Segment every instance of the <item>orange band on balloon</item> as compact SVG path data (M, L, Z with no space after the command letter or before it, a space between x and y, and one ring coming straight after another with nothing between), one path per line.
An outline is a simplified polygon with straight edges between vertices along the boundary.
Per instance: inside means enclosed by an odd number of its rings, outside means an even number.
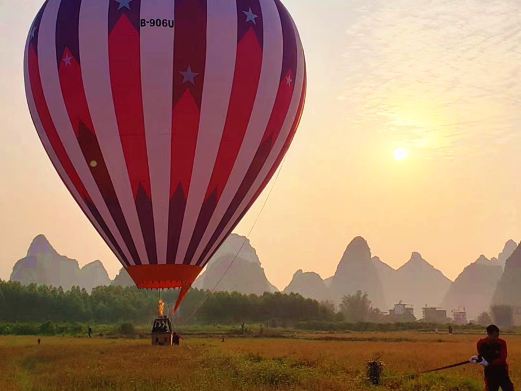
M143 265L131 266L127 268L127 271L135 283L138 288L151 289L160 289L175 288L190 287L202 270L199 266L179 264L160 264L156 265Z

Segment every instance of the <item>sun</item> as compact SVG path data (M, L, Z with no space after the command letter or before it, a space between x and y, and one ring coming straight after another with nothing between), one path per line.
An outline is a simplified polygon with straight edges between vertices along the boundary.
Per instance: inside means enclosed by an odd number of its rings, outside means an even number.
M409 156L409 152L407 149L403 148L396 148L394 151L393 156L394 154L394 159L398 161L402 161L406 160Z

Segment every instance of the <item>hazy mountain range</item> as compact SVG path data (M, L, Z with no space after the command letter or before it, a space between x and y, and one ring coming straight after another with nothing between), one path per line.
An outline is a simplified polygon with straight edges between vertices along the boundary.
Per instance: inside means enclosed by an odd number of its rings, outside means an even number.
M421 308L426 305L436 306L440 304L452 282L438 270L433 267L416 252L412 254L410 260L397 270L393 269L377 257L372 257L368 243L362 237L356 237L347 247L341 259L336 272L332 278L324 280L314 273L304 273L300 270L294 275L292 280L284 292L300 293L304 296L319 299L327 298L338 304L344 295L354 293L358 290L366 292L375 307L385 310L401 300L415 307L416 315L420 316ZM313 284L307 285L307 281L311 281Z
M26 285L33 283L61 287L67 290L74 286L84 288L90 292L94 287L111 285L124 286L135 286L127 272L122 268L114 280L110 279L101 261L95 261L81 268L76 260L60 255L43 235L38 235L30 245L27 255L15 263L10 279ZM202 289L258 294L278 291L268 280L255 250L246 238L232 234L224 243L212 258L210 264L195 282L194 287Z
M199 289L225 291L235 291L248 294L255 294L260 295L266 292L272 293L278 291L268 280L262 267L261 262L255 250L248 239L233 233L223 244L212 258L205 270L195 282L194 287Z
M385 311L400 301L414 306L416 316L420 318L422 306L440 306L448 310L466 308L469 319L474 319L482 312L488 310L492 303L519 305L521 294L521 250L513 240L508 241L497 258L488 259L483 255L464 269L454 282L450 280L430 264L417 252L413 252L409 260L396 270L372 254L368 244L362 237L356 237L348 245L338 264L335 274L325 279L316 273L298 270L283 293L299 293L305 297L338 304L343 296L354 293L358 290L366 292L375 307ZM34 283L62 287L67 290L76 285L89 291L96 286L110 285L129 286L134 285L127 272L122 268L114 280L110 279L102 263L97 260L81 268L76 260L60 255L43 235L39 235L32 242L25 257L15 263L10 280L27 284ZM261 294L265 292L276 292L277 288L268 281L260 260L254 248L246 238L233 234L226 241L194 284L195 288L222 291L236 291L248 294Z
M470 318L475 318L482 312L486 310L490 307L497 284L503 273L503 268L499 262L490 260L482 255L473 263L466 267L453 283L450 288L442 303L442 307L452 309L464 306Z
M79 286L89 291L93 288L97 286L109 285L111 281L107 272L103 265L100 261L94 261L81 268L76 260L68 258L59 254L42 234L34 239L29 248L26 256L15 263L10 279L25 284L29 284L33 283L54 286L60 286L67 291L74 286Z

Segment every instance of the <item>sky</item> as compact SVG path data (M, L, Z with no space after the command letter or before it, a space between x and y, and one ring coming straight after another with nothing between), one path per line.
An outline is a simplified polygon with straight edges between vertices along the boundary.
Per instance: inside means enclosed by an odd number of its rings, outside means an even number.
M419 251L425 259L453 279L481 254L496 256L508 239L521 240L521 131L521 4L516 0L491 1L471 0L285 0L299 28L307 57L308 73L307 101L301 125L279 174L236 229L237 234L248 234L270 281L283 290L296 270L315 271L325 278L332 275L349 241L358 234L367 239L373 253L395 268L406 262L412 251ZM121 266L72 199L49 162L30 119L24 93L22 60L26 34L42 0L0 0L0 220L0 278L8 279L14 262L24 256L33 237L43 232L58 251L83 265L99 258L113 277Z

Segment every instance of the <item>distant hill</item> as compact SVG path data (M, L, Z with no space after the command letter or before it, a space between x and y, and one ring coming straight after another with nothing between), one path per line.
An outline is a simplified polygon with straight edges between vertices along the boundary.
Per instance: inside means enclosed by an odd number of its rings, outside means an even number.
M236 234L231 234L223 243L211 259L210 263L214 261L223 257L235 257L236 255L244 261L251 263L256 264L260 266L261 262L257 254L256 249L252 245L249 239L244 236Z
M330 277L325 279L324 278L324 282L326 286L326 287L330 288L331 286L331 284L333 280L333 276Z
M499 280L503 273L503 269L500 263L496 260L491 261L482 254L477 260L465 268L461 274L456 279L449 289L447 294L443 301L442 306L448 310L459 309L466 309L468 319L476 319L483 312L489 310L493 295Z
M74 286L78 286L89 291L96 286L105 285L110 285L110 279L103 265L100 261L95 261L81 268L76 260L61 255L53 248L44 235L38 235L32 242L27 252L27 256L21 259L14 265L10 280L19 282L25 285L32 284L48 285L62 288L68 290Z
M519 307L521 306L521 246L520 244L508 259L506 262L504 272L498 282L492 302L493 304L508 305Z
M84 266L81 270L79 281L79 286L85 289L90 292L94 288L100 286L107 286L111 284L111 280L104 266L101 261L97 260Z
M516 242L514 240L510 240L508 241L507 241L503 249L499 255L498 256L497 260L502 267L505 268L506 262L511 256L518 246Z
M416 316L421 318L422 314L421 310L425 305L432 306L439 306L443 300L452 282L442 272L435 268L429 263L417 252L413 252L408 262L407 262L396 271L396 290L389 294L399 298L405 302L414 306Z
M418 318L422 316L422 308L426 305L439 307L452 282L440 272L431 265L417 252L413 252L409 260L402 266L396 270L382 261L378 257L374 257L372 261L377 271L383 287L385 298L390 309L395 304L401 301L414 306L415 314Z
M126 270L123 267L113 281L111 281L101 261L95 261L80 268L77 261L59 254L43 235L38 235L31 244L26 257L19 260L14 266L10 279L26 285L33 283L58 287L68 290L74 286L78 286L90 292L94 287L112 285L129 287L135 285ZM213 289L222 277L216 291L237 291L241 293L250 293L261 294L265 292L273 292L278 291L267 279L255 250L247 239L241 236L233 234L224 243L211 260L204 273L199 278L193 286L202 289Z
M371 260L375 267L379 277L382 287L386 301L387 307L392 307L396 303L397 303L401 300L406 300L399 297L400 296L398 292L396 292L398 288L398 284L397 273L395 269L391 267L386 263L382 261L379 257L375 256ZM387 310L388 308L382 309Z
M128 287L134 287L135 285L134 281L133 281L128 273L125 268L121 268L119 272L111 283L111 285L115 286Z
M371 251L365 239L361 237L356 237L348 245L339 263L335 274L331 282L330 289L333 300L339 304L343 296L353 294L359 290L367 293L374 307L384 310L387 308L385 301L382 285L376 268L371 259Z
M364 238L358 236L348 246L337 268L335 275L324 280L316 273L305 273L300 270L295 273L292 280L284 292L294 292L313 299L320 300L328 299L338 304L343 296L355 293L357 289L366 292L375 306L384 312L400 301L413 305L415 309L416 316L422 317L422 309L425 305L436 306L440 305L452 282L431 265L417 252L412 253L411 258L401 267L397 270L391 267L376 256L371 258L371 252L369 246Z
M326 301L331 299L331 293L328 287L322 278L317 273L311 272L303 272L302 270L298 270L293 276L292 280L288 286L284 289L283 293L289 294L292 293L296 293L306 298L311 298L320 301Z
M278 291L268 280L262 267L261 262L255 250L248 239L240 235L232 234L211 259L206 268L194 284L194 288L206 290L225 291L232 292L234 291L246 294L261 294L268 292L272 293Z

